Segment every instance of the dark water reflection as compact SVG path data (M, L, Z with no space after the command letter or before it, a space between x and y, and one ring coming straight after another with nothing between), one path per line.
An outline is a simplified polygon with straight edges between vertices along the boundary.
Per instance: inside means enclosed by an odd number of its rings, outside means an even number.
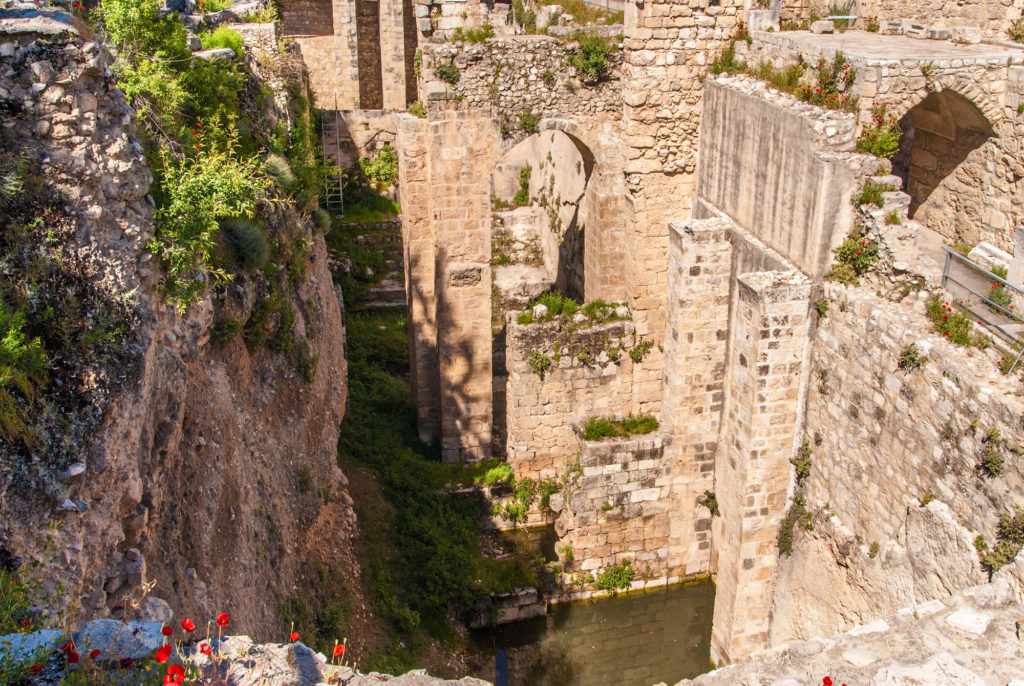
M606 599L559 605L546 617L479 632L476 637L482 648L495 656L491 666L475 675L501 686L647 686L663 681L670 684L681 679L693 677L710 670L710 643L714 596L714 584L706 583L680 585Z

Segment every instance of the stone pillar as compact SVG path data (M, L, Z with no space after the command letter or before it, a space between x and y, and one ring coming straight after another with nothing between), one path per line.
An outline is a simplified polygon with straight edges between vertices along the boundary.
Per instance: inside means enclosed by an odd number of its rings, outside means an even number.
M412 396L417 413L417 425L420 438L426 442L440 439L440 386L437 344L435 279L435 245L434 228L431 218L431 189L427 137L428 121L409 115L398 115L397 120L397 149L399 156L399 185L403 210L402 225L406 297L409 315L408 323Z
M356 11L356 0L332 0L334 31L334 70L331 88L333 97L328 98L325 92L324 103L318 98L318 105L324 109L336 109L340 110L355 109L359 107L359 77Z
M711 656L717 665L733 662L767 646L773 578L778 556L777 534L786 509L791 473L790 457L794 456L804 358L809 338L810 280L796 272L757 272L738 276L732 298L731 330L726 389L727 402L715 467L716 494L722 514L720 522L716 522L712 566L718 569Z
M670 427L673 438L666 452L672 464L671 519L669 546L669 576L679 576L708 572L711 552L711 515L708 509L696 503L705 490L714 489L714 460L724 396L723 389L729 310L729 287L732 252L728 222L720 219L707 220L672 223L669 228L670 240L667 323L665 335L665 379L663 413L664 424Z
M741 0L724 0L719 4L673 0L649 0L645 3L626 3L625 52L623 85L624 125L628 147L626 172L634 213L626 229L628 245L632 246L626 268L627 289L639 333L660 339L665 325L665 296L668 278L668 222L689 216L695 187L697 135L700 112L701 76L735 28L744 4Z
M1024 226L1017 226L1015 230L1014 239L1013 259L1008 266L1007 280L1011 283L1019 287L1024 287Z
M443 459L484 459L491 454L492 354L491 313L491 242L490 175L496 162L500 139L496 121L462 110L445 110L441 121L430 121L428 142L432 196L432 217L437 246L435 276L441 392L441 430Z
M584 300L588 302L598 299L610 301L621 301L626 299L625 271L624 266L631 248L625 241L625 230L628 213L625 198L627 192L623 182L621 170L609 172L595 170L587 185L584 202L588 209L584 237Z
M406 73L404 8L406 3L401 0L379 0L380 51L382 74L383 108L393 110L405 110L408 104L406 100Z

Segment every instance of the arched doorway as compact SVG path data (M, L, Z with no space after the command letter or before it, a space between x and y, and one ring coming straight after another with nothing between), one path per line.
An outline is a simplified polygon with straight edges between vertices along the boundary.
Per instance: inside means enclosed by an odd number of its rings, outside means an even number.
M974 167L984 164L977 152L994 133L991 123L971 101L954 91L948 89L930 93L899 120L903 133L899 150L893 159L893 173L903 179L905 191L911 196L910 216L947 237L976 242L979 222L976 204L968 199L977 196L981 189L980 173Z

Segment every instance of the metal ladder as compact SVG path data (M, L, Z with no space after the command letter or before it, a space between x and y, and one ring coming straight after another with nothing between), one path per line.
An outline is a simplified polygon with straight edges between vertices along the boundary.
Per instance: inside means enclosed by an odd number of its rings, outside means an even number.
M340 171L340 133L341 123L335 94L334 110L321 110L321 137L324 158L338 172L328 175L325 181L325 203L328 211L340 218L344 215L343 182L343 175Z

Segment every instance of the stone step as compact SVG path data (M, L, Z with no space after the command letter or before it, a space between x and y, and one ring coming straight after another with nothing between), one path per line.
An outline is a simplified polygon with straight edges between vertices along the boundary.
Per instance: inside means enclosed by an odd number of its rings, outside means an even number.
M903 181L899 176L890 174L888 175L871 177L871 181L876 184L897 189L902 189Z

